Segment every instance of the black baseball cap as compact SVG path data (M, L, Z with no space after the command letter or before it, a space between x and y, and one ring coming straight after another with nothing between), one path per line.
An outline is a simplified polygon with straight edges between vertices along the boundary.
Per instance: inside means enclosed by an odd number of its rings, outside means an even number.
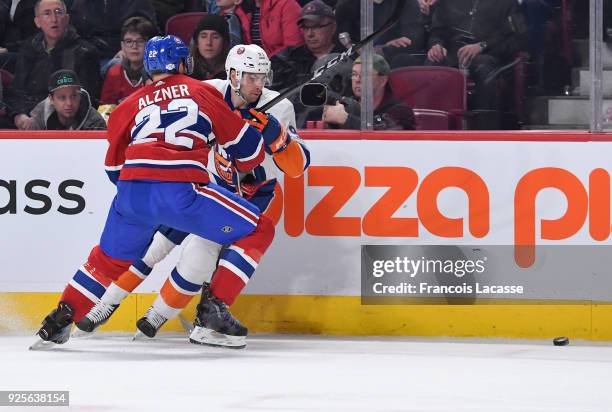
M302 24L304 20L320 20L321 18L328 17L335 20L335 15L333 9L321 0L313 0L305 5L302 9L300 18L298 21L298 25Z
M75 72L71 70L63 69L55 72L49 77L48 86L48 92L51 93L56 90L60 88L72 86L81 87L81 85Z

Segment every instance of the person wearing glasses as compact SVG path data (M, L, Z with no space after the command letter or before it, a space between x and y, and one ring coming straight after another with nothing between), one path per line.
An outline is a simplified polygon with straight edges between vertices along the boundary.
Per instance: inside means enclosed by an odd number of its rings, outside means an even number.
M308 3L303 7L298 24L304 36L305 44L300 46L289 47L271 58L273 73L272 90L281 91L304 82L312 77L315 62L328 56L332 53L340 53L345 50L339 43L335 42L336 22L333 10L321 0L315 0ZM294 96L291 100L294 106L298 120L304 118L307 110L301 103L298 96ZM300 121L297 128L301 128L305 125Z
M144 49L146 42L156 34L156 27L148 20L141 17L133 17L126 20L121 29L121 44L122 58L119 64L112 65L108 70L104 81L98 110L106 120L112 111L117 105L134 91L144 86L147 78L144 68Z
M310 78L312 74L315 61L332 53L340 53L345 50L334 41L336 29L336 20L333 10L321 0L314 0L304 6L297 24L303 33L305 44L287 48L271 58L274 77L272 90L284 90Z
M374 114L373 125L373 130L414 130L416 126L414 113L412 109L394 97L388 81L390 66L383 56L374 53L373 58L373 70L372 85ZM322 119L325 123L327 128L336 129L361 129L361 111L360 100L362 95L361 74L361 57L357 57L353 65L351 75L351 83L354 98L345 96L340 98L333 104L328 104L324 106Z
M96 108L100 89L98 56L94 47L80 37L69 24L69 16L67 12L65 3L61 0L39 0L35 6L35 24L41 31L22 45L19 51L16 65L15 76L7 92L6 101L10 108L9 115L18 129L29 130L34 127L34 122L29 112L41 101L47 97L48 93L47 84L51 74L61 69L68 69L76 72L84 89L91 95L94 106Z

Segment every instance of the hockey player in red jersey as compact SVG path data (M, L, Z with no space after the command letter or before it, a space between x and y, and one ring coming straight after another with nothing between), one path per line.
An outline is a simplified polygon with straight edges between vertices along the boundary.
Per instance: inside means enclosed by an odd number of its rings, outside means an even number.
M105 166L111 180L117 184L117 193L111 205L100 243L92 250L86 263L78 270L65 289L57 308L44 319L38 334L43 341L63 343L68 340L72 323L81 321L83 317L99 300L111 282L127 269L133 261L143 256L155 232L163 225L185 232L192 233L216 243L233 247L240 259L247 261L253 271L273 239L274 228L270 219L262 215L257 207L233 193L211 182L205 165L212 139L231 156L238 170L246 172L260 164L265 156L263 139L260 132L229 110L220 93L212 87L183 75L188 48L174 35L150 39L145 49L145 68L154 82L131 95L112 112L108 126L109 148L106 155ZM241 340L247 331L230 313L225 302L231 302L242 288L240 276L229 269L218 273L220 280L211 287L209 321L217 333ZM112 307L93 322L103 323L116 308ZM189 283L183 279L177 279L183 287ZM273 120L269 127L278 127L278 123Z
M264 87L270 75L270 62L263 49L256 45L237 45L230 50L226 62L226 69L229 80L214 80L206 81L222 93L227 105L248 119L258 116L262 119L254 123L263 130L267 158L250 173L240 177L240 190L237 189L236 170L228 153L217 144L209 154L207 167L214 173L210 176L217 183L235 192L239 191L265 214L273 199L277 175L281 172L291 177L301 176L309 163L310 153L295 131L295 116L292 104L285 98L270 109L266 116L253 110L276 97L278 93ZM155 265L160 261L178 244L183 242L183 249L178 264L165 281L155 302L137 323L137 328L146 336L153 337L166 320L176 317L198 291L200 283L205 282L193 331L190 336L190 342L235 347L235 340L225 340L214 334L201 322L202 314L207 311L211 279L219 261L220 271L225 266L234 268L246 286L253 273L245 262L233 255L231 248L221 251L221 245L195 235L187 235L166 227L156 234L144 257L137 261L108 288L101 300L86 316L94 319L98 311L107 312L108 308L118 304L145 279ZM286 135L269 137L264 125L270 116L280 121L286 131ZM179 279L184 279L198 286L181 285ZM217 282L216 276L211 282Z

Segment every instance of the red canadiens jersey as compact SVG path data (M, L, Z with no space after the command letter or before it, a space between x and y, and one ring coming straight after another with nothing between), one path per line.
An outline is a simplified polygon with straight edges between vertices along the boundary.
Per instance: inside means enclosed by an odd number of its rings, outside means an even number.
M261 134L237 115L230 111L221 94L213 87L184 75L176 74L160 80L133 93L112 112L108 124L108 135L109 145L104 166L111 180L146 180L206 183L210 180L205 166L210 145L214 140L230 154L239 170L249 171L263 161L265 153Z

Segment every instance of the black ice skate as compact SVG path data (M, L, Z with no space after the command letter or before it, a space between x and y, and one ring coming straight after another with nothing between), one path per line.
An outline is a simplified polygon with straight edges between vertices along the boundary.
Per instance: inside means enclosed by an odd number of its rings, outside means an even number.
M138 330L143 334L149 338L153 338L159 330L163 324L168 320L156 311L152 306L147 311L144 317L139 319L136 324Z
M104 324L109 320L111 316L120 305L107 304L100 301L92 307L92 308L80 321L76 323L77 328L85 332L92 332L100 326Z
M189 339L191 343L225 347L238 349L246 347L246 337L248 333L248 329L241 324L229 311L227 305L219 299L212 295L209 288L205 286L203 291L201 300L197 307L197 314L194 324L194 328L190 335Z
M70 333L73 320L74 310L67 302L60 302L57 308L53 310L50 314L45 317L40 328L37 333L40 338L40 340L33 344L29 349L38 349L45 345L54 344L62 344L68 341L70 337Z

